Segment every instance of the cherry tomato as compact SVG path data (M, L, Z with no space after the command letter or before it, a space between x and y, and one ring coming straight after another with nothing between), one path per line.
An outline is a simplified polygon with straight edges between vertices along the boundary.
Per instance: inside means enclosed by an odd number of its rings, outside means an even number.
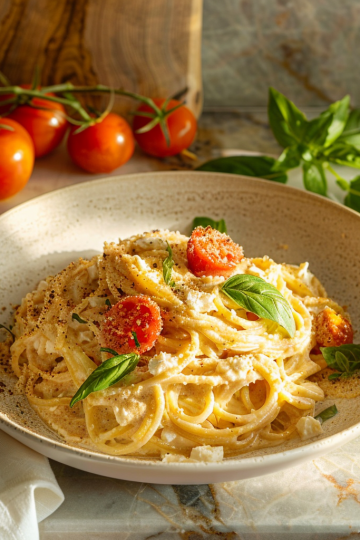
M188 243L187 250L187 255L189 267L192 273L199 277L204 276L222 276L226 277L231 274L236 266L243 258L243 251L241 247L232 241L230 237L208 226L207 228L198 227L193 231Z
M46 155L55 149L61 142L66 132L68 125L65 115L65 109L62 104L39 98L33 98L31 102L35 107L42 107L40 108L35 108L29 105L20 105L12 112L7 117L16 121L24 127L28 132L33 140L35 152L35 157L38 158ZM9 110L10 106L1 107L1 100L0 102L0 111ZM29 85L20 85L24 88L29 88ZM7 95L1 98L3 99L11 97ZM53 96L50 92L48 95Z
M110 172L124 164L130 159L134 151L134 138L130 127L126 120L114 113L109 113L102 121L93 125L78 133L75 133L78 128L73 126L68 138L68 151L73 161L81 168L91 173L106 173Z
M34 162L34 146L30 136L24 128L12 119L6 118L0 118L0 199L1 200L11 197L21 190L27 183L32 173ZM11 130L9 130L1 126L9 126Z
M103 346L114 349L120 354L135 352L142 354L152 348L156 341L162 329L162 320L159 306L147 296L129 296L122 299L108 311L101 327ZM136 332L136 334L140 347L137 347L132 332Z
M353 343L353 329L351 323L346 318L341 315L336 313L332 308L327 307L319 313L315 318L316 340L318 345L324 347L334 347Z
M197 128L197 122L195 117L191 111L185 105L177 109L166 118L170 139L170 146L168 146L164 135L159 124L146 133L137 133L137 130L143 127L151 121L152 118L134 115L133 128L135 138L142 150L148 154L158 157L164 157L176 155L185 149L189 147L194 140ZM143 104L137 110L141 112L153 112L150 106ZM170 100L165 110L169 110L181 102L174 100ZM165 102L165 99L154 99L155 104L159 107Z

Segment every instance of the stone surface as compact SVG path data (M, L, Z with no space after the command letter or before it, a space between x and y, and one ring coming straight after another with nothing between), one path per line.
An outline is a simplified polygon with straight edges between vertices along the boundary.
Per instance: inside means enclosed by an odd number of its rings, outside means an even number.
M309 463L270 475L241 481L209 485L187 486L169 486L129 482L105 478L80 471L55 462L51 464L65 497L65 502L55 513L40 524L40 540L95 540L99 539L142 540L153 538L181 540L208 540L218 538L233 540L320 540L360 539L360 438L327 455Z
M360 41L359 19L360 13L360 3L355 0L301 0L204 0L202 55L205 107L236 106L241 107L266 106L268 86L273 86L301 106L318 106L340 98L349 93L355 106L360 106L358 56Z
M40 524L40 540L143 540L153 538L160 540L214 540L220 538L230 540L352 540L360 540L360 440L358 439L320 459L279 473L258 478L208 486L166 486L142 484L110 479L83 472L55 462L50 463L65 495L65 502L55 513ZM201 161L240 149L278 155L279 149L266 123L266 115L262 113L246 113L213 115L208 113L201 118L197 140L192 147ZM27 187L13 199L0 203L0 213L37 195L68 185L99 177L86 174L72 165L63 148L52 155L38 161L33 175ZM119 171L113 171L113 175L152 170L191 168L198 163L182 158L160 161L146 157L138 152L134 158ZM301 177L297 174L290 179L294 185L301 185Z

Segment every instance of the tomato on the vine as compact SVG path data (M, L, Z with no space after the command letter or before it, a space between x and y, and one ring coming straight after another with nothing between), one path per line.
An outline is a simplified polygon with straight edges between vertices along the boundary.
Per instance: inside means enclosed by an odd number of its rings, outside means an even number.
M137 131L143 128L152 121L152 118L135 114L133 124L133 129L135 138L142 150L148 154L158 157L166 157L175 155L189 147L194 140L197 128L197 121L190 109L184 105L171 112L165 119L169 131L170 144L168 145L164 134L158 122L152 129L141 134ZM137 112L154 113L154 110L148 104L142 104L137 110ZM165 107L167 111L182 103L177 100L170 100ZM164 99L153 99L154 102L160 109L166 100Z
M110 113L100 122L96 123L77 133L78 127L76 126L72 127L69 135L67 144L69 153L72 159L78 166L91 173L108 173L119 167L128 161L131 157L134 151L134 138L130 127L126 120L114 113Z
M24 187L30 178L33 169L34 161L34 146L31 138L27 131L19 124L13 120L8 118L0 118L0 150L1 154L0 165L0 200L6 199L14 195Z
M24 127L30 135L34 143L35 157L38 158L46 155L55 149L62 141L67 129L68 125L65 115L66 111L62 104L36 97L31 100L31 105L28 104L20 105L6 117L16 121ZM10 109L10 104L2 108L0 100L0 112L5 112ZM22 88L30 89L30 85L21 85ZM3 95L1 99L9 98L9 95ZM48 96L55 96L49 92Z

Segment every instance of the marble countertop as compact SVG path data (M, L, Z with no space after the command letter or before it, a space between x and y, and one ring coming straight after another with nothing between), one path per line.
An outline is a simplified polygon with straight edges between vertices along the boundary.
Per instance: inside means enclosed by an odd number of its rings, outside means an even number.
M143 484L111 479L90 474L52 461L52 467L65 496L65 501L59 509L40 524L40 540L47 540L206 540L215 539L238 540L360 540L360 438L323 457L294 468L262 477L214 485L182 486L170 486ZM205 113L200 120L197 140L191 150L199 157L196 163L188 158L176 157L161 161L147 157L137 151L132 160L112 175L159 170L188 169L207 159L226 154L230 148L276 154L280 151L269 129L264 111L251 112ZM0 213L41 194L70 185L102 177L106 175L90 175L77 169L70 160L63 147L36 163L33 175L25 189L12 199L0 203ZM300 186L299 178L296 174L290 178L290 184ZM341 196L334 187L334 197Z

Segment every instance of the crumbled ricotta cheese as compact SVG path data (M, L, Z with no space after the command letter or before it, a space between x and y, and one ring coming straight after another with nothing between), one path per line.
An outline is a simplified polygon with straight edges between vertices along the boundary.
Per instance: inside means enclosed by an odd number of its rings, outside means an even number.
M54 346L54 343L52 341L48 340L47 340L45 345L45 349L46 353L50 354L53 353L57 353L57 351Z
M167 443L177 447L181 446L182 447L194 447L194 443L186 438L181 436L174 432L171 428L168 427L164 427L161 433L161 440L162 440Z
M323 432L322 426L318 420L310 416L305 416L298 421L296 425L297 430L301 439L302 440L306 440L319 435Z
M307 287L311 289L312 283L314 276L309 270L309 264L310 263L307 262L300 264L299 268L298 277L301 278L304 283Z
M187 458L181 455L173 454L167 454L163 457L162 462L167 463L177 463L190 461Z
M130 394L124 391L119 395L119 393L115 394L116 398L116 404L114 407L114 411L117 422L121 426L125 426L129 424L136 424L140 423L146 412L148 400L141 390L139 390L133 394Z
M88 298L88 304L92 307L101 307L105 305L106 299L107 298L94 296Z
M192 309L200 313L214 310L218 310L217 309L214 303L214 300L217 296L214 294L205 293L189 289L186 292L185 300L187 305Z
M252 361L252 357L248 355L242 355L240 356L229 357L225 359L220 360L216 368L216 372L222 376L226 380L230 382L243 380L247 384L259 379L259 375L254 371Z
M167 244L162 238L154 237L141 237L143 238L138 238L134 243L135 246L143 250L166 250L167 248Z
M190 458L191 459L202 462L218 462L223 460L224 454L223 447L221 446L217 447L205 446L194 447L191 451Z
M94 265L88 267L87 269L89 276L90 281L97 279L98 279L99 275L98 270L98 268L96 264L92 264Z
M159 354L154 356L149 362L148 367L150 373L155 376L163 372L173 368L178 365L178 357L165 352L160 352Z
M137 255L133 256L136 260L137 264L139 268L140 269L145 272L147 277L155 283L160 283L160 277L161 279L160 273L155 271L149 267L145 261L140 257Z

